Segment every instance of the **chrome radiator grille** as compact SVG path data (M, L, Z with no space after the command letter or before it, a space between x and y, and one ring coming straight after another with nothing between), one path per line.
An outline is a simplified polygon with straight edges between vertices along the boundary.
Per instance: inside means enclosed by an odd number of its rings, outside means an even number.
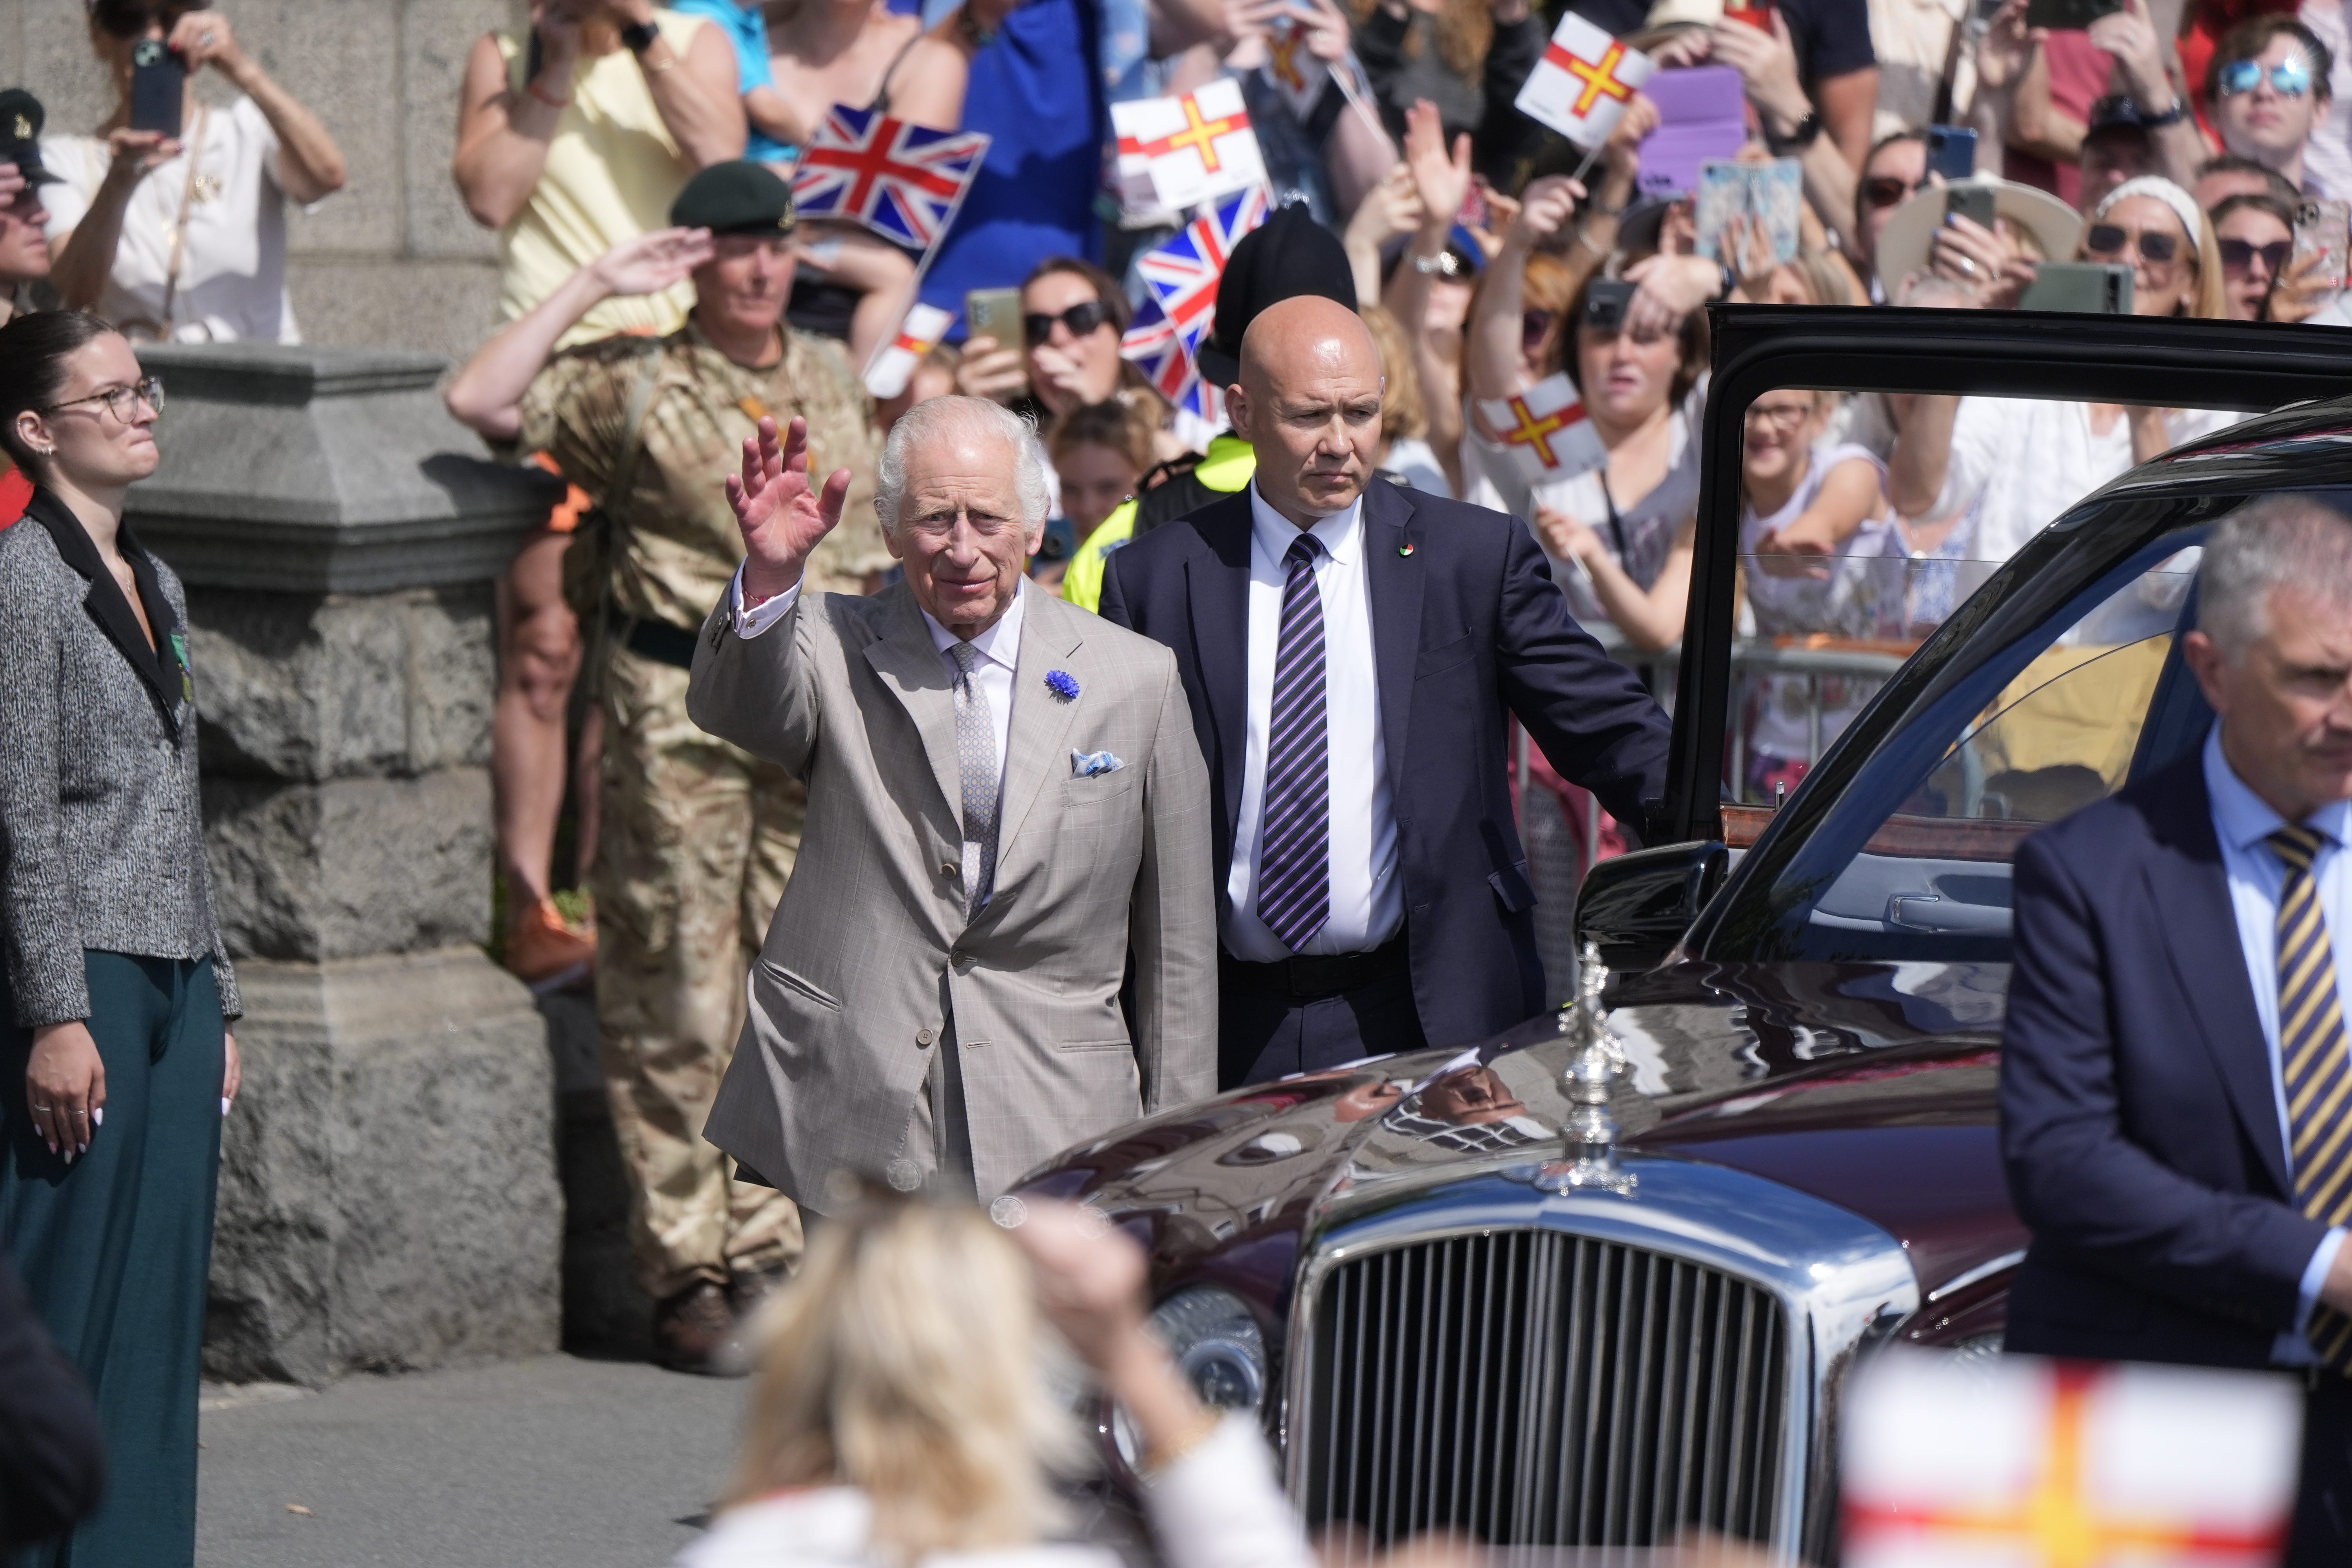
M1337 1267L1323 1280L1317 1299L1305 1405L1291 1426L1291 1442L1306 1445L1299 1500L1311 1530L1354 1525L1383 1544L1429 1531L1465 1533L1492 1544L1650 1545L1694 1526L1757 1541L1771 1535L1789 1396L1784 1312L1772 1294L1712 1268L1617 1243L1531 1229L1501 1231L1388 1249Z

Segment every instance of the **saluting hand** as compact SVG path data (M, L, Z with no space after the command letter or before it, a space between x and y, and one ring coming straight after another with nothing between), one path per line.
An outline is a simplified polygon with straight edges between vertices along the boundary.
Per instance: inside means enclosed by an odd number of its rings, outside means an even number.
M816 546L839 523L852 476L846 468L835 470L819 489L811 483L805 419L794 416L781 443L775 420L763 416L759 422L757 437L744 442L742 473L726 479L726 492L745 542L744 587L747 608L788 591L800 581L804 563Z

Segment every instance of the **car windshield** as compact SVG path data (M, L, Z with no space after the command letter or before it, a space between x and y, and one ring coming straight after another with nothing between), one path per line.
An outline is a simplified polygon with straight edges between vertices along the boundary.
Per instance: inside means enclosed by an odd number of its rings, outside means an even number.
M1824 761L1818 787L1790 807L1773 834L1779 791L1741 759L1741 735L1733 735L1732 775L1747 787L1727 791L1727 838L1758 846L1703 948L1708 957L1754 960L2006 962L2011 954L2011 862L2023 837L2167 765L2200 739L2210 715L2177 649L2193 623L2198 547L2213 520L2211 506L2182 502L2179 526L2149 528L2147 501L2112 502L2070 520L2067 530L2088 539L2112 525L2142 542L2097 570L2095 546L2049 543L1971 603L1969 579L1985 583L1998 563L1890 561L1884 589L1895 604L1919 602L1923 567L1948 572L1952 582L1925 584L1953 620L1852 739ZM1888 676L1863 668L1878 648L1816 647L1817 668L1777 668L1750 675L1744 720L1755 740L1747 755L1773 754L1802 740L1805 756L1822 756L1823 718L1846 725Z

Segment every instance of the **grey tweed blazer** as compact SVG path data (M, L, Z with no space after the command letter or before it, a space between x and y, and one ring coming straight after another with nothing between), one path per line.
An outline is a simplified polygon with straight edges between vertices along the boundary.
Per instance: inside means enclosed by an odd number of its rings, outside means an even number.
M120 538L160 647L150 648L121 589L77 519L58 499L37 489L24 520L0 532L0 946L16 1026L29 1028L90 1016L83 958L86 949L177 960L213 957L225 1016L242 1015L234 973L221 942L205 848L197 778L197 721L184 647L185 596L179 580L125 529Z
M749 983L748 1020L703 1135L820 1213L831 1173L879 1173L905 1145L917 1098L950 1018L959 1049L978 1188L984 1201L1070 1143L1214 1091L1217 974L1206 772L1171 653L1040 590L1026 587L991 903L967 922L961 875L961 779L950 680L911 592L901 583L873 597L808 596L757 639L738 638L723 601L698 638L688 704L698 725L805 778L810 798L802 850ZM1137 1032L1131 1040L1118 998L1132 947ZM1124 766L1082 777L1072 752L1113 752ZM1055 670L1075 680L1075 698L1057 698L1045 680Z

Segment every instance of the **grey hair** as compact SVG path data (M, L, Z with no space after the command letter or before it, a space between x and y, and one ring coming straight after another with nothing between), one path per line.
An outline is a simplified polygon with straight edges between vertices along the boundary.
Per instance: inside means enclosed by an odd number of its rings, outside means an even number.
M944 395L921 401L898 417L891 428L879 463L875 505L882 529L887 535L896 536L905 497L908 450L945 435L958 426L1003 439L1015 452L1013 474L1025 527L1033 531L1047 521L1050 495L1034 421L991 400L963 395Z
M2232 661L2269 629L2269 599L2273 589L2291 585L2318 594L2332 606L2352 608L2352 518L2327 498L2291 492L2264 496L2233 512L2213 530L2204 549L2199 589L2198 625Z

